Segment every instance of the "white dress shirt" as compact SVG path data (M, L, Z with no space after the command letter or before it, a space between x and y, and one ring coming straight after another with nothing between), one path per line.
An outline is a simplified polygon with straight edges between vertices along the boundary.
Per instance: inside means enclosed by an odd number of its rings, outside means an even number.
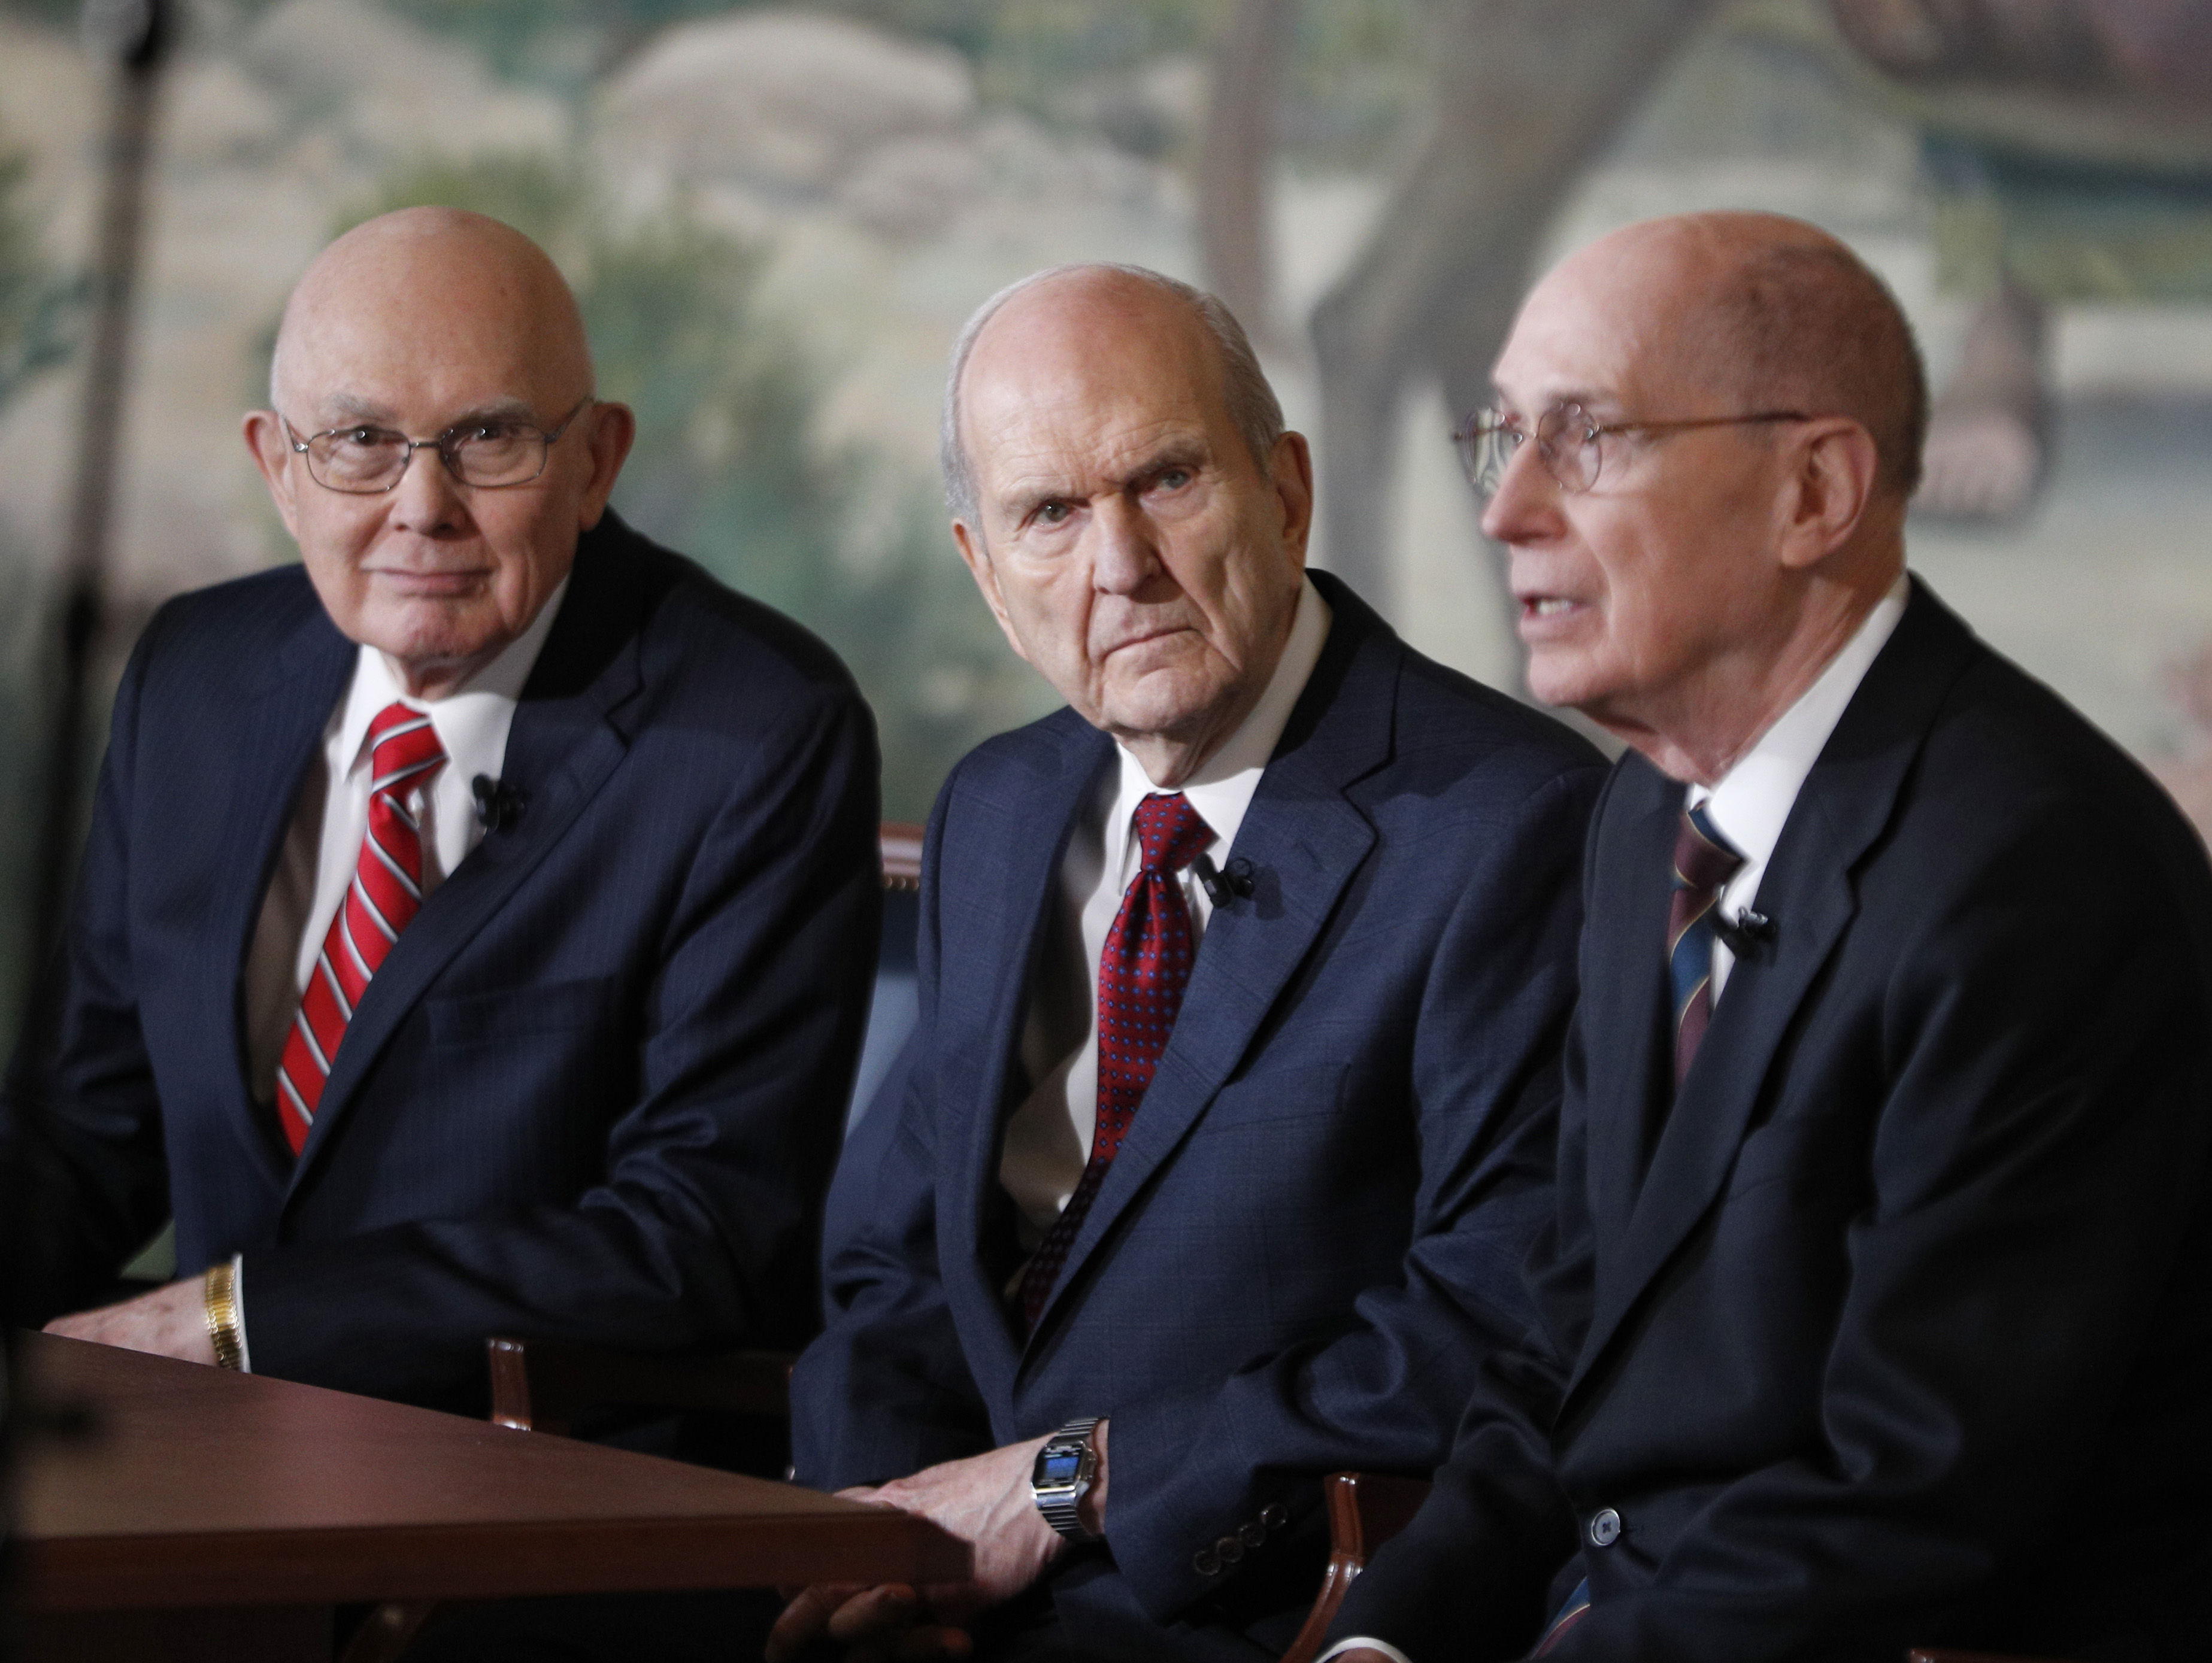
M1146 796L1159 791L1133 752L1121 746L1116 769L1103 780L1097 798L1073 831L1060 871L1058 907L1024 1029L1021 1060L1033 1087L1009 1120L1002 1152L1000 1180L1017 1205L1018 1242L1024 1259L1035 1250L1073 1193L1089 1159L1096 1126L1097 1060L1096 1017L1097 965L1125 892L1140 868L1141 848L1133 831L1134 811ZM1222 746L1180 789L1215 835L1206 852L1217 865L1224 864L1261 777L1322 650L1332 619L1326 603L1309 580L1301 587L1288 640L1261 699ZM1212 907L1194 871L1187 868L1179 879L1190 914L1194 953L1201 940Z
M1715 786L1690 785L1684 806L1706 805L1709 819L1745 859L1724 889L1718 905L1723 916L1735 921L1751 907L1802 785L1868 671L1902 616L1910 594L1910 580L1902 574L1820 675ZM1412 1663L1402 1651L1376 1638L1354 1636L1329 1648L1316 1663L1325 1663L1354 1649L1370 1648L1395 1663ZM1735 954L1718 938L1714 942L1711 986L1716 1008Z
M353 877L367 829L371 763L367 730L377 714L395 701L428 715L447 760L413 796L422 829L424 898L474 849L483 835L471 787L477 774L499 779L515 707L566 594L565 577L522 634L458 689L435 700L410 696L381 651L362 645L348 690L328 719L321 750L311 765L261 909L246 966L245 992L250 1083L256 1104L274 1120L275 1079L285 1041L323 943ZM234 1294L242 1340L245 1329L242 1266Z
M1714 786L1689 786L1685 807L1705 806L1707 817L1745 859L1722 892L1718 907L1721 917L1735 923L1754 904L1759 884L1806 779L1866 674L1903 615L1910 592L1910 580L1902 574L1814 682ZM1711 998L1716 1010L1735 956L1724 941L1715 938L1711 980Z

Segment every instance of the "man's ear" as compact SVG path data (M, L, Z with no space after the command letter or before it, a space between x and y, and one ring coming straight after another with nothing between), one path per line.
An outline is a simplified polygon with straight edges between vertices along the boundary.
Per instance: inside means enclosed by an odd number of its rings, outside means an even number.
M955 519L952 523L952 533L963 559L1012 650L1025 662L1030 661L1022 640L1014 629L995 573L981 538L963 519Z
M1874 496L1880 463L1875 441L1865 426L1844 417L1825 417L1802 425L1790 446L1789 488L1782 497L1779 554L1783 565L1792 569L1809 569L1847 542L1858 528Z
M1278 437L1270 461L1270 478L1283 513L1283 539L1299 568L1304 568L1312 525L1315 500L1313 465L1310 446L1304 434L1292 431Z
M273 410L258 410L247 412L242 422L242 434L285 527L296 543L299 539L295 495L296 477L289 465L294 454L280 419Z
M611 401L597 403L590 414L593 421L586 440L592 470L580 504L579 529L589 531L601 519L619 473L635 440L636 428L635 415L627 404Z

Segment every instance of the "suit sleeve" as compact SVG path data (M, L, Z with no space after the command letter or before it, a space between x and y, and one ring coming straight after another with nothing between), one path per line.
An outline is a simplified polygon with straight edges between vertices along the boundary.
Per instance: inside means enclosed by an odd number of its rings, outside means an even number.
M90 828L64 941L54 951L0 1100L0 1212L7 1218L5 1321L31 1327L112 1294L118 1270L148 1241L167 1216L167 1167L153 1069L143 1033L129 943L129 867L125 836L141 702L148 672L174 614L167 608L148 625L118 687Z
M1590 1296L1590 1237L1584 1193L1586 1156L1580 1021L1571 1025L1565 1055L1555 1205L1528 1256L1528 1278L1542 1322L1540 1340L1486 1360L1460 1423L1450 1460L1436 1472L1431 1495L1403 1532L1382 1546L1350 1589L1328 1636L1336 1642L1357 1636L1383 1639L1415 1663L1451 1659L1481 1663L1525 1656L1553 1608L1549 1586L1575 1547L1573 1515L1553 1470L1549 1432L1567 1372L1588 1324Z
M1562 773L1531 793L1510 820L1480 833L1481 851L1444 926L1422 999L1413 1047L1410 1102L1375 1108L1413 1117L1419 1165L1412 1241L1400 1280L1364 1291L1345 1326L1254 1362L1204 1392L1121 1400L1112 1406L1107 1535L1118 1566L1154 1619L1164 1621L1218 1587L1194 1564L1192 1546L1228 1533L1315 1474L1350 1467L1428 1473L1445 1458L1473 1377L1487 1361L1543 1347L1520 1274L1523 1254L1549 1212L1562 1043L1575 998L1574 957L1580 917L1577 871L1599 769Z
M759 762L736 774L697 841L669 922L653 942L634 1096L609 1117L602 1179L573 1203L392 1226L335 1241L285 1244L244 1255L245 1318L256 1370L373 1394L434 1403L481 1397L485 1337L507 1332L662 1350L715 1344L794 1345L814 1327L816 1231L867 1009L881 905L875 843L877 762L872 719L850 684L825 683L782 716L761 744Z
M802 1356L793 1376L793 1476L801 1483L823 1490L880 1483L994 1447L988 1410L966 1362L939 1266L936 1197L939 1125L933 1040L941 943L935 912L943 822L954 785L948 782L927 829L918 943L918 1019L900 1066L906 1085L897 1101L882 1100L861 1122L844 1152L833 1187L831 1215L860 1222L834 1251L825 1269L826 1328Z

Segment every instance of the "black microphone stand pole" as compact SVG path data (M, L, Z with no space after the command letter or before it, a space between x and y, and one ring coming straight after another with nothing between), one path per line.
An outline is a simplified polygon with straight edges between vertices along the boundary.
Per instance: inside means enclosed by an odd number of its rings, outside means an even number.
M112 76L93 276L93 303L67 528L52 592L46 671L37 684L52 701L30 932L24 944L28 968L23 1035L37 1032L56 1017L50 1001L60 988L51 969L66 908L77 841L94 657L102 633L106 555L112 522L131 313L141 260L146 185L152 155L158 76L175 33L173 0L88 0L82 16L87 48L110 68ZM0 1197L0 1229L16 1234L16 1241L1 1241L9 1283L36 1261L40 1197L33 1193ZM0 1394L0 1461L11 1466L21 1438L56 1416L27 1399L11 1359ZM38 1126L12 1127L18 1147L12 1165L20 1174L26 1154L44 1142ZM34 1094L15 1106L18 1114L36 1113L41 1106Z

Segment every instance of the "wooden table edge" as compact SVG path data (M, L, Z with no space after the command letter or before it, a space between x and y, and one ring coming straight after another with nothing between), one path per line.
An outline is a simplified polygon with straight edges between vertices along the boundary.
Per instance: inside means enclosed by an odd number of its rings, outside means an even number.
M276 1533L17 1538L10 1595L20 1610L41 1612L507 1597L573 1593L617 1593L772 1586L822 1581L933 1581L964 1579L970 1565L968 1546L927 1520L885 1510L865 1517L843 1510L762 1518L680 1517L631 1521L595 1520L359 1526Z

